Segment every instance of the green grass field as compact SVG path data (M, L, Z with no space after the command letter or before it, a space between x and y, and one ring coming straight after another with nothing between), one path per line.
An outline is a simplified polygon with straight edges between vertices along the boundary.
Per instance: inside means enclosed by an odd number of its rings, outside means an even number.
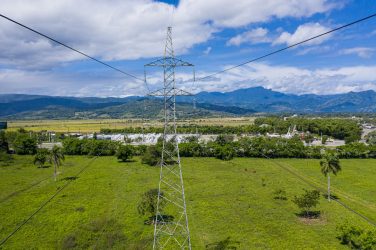
M159 169L142 165L136 157L134 162L120 163L113 157L103 157L93 160L87 157L67 157L63 169L58 181L54 182L52 176L53 168L38 168L30 164L31 156L15 156L14 162L8 166L0 166L0 240L4 238L67 182L66 177L75 176L77 172L91 162L83 173L61 192L29 221L0 248L7 249L59 249L63 248L120 249L151 249L153 226L143 225L145 218L138 215L136 207L143 192L158 186ZM307 184L275 164L274 160L238 158L227 162L209 158L183 158L183 170L192 243L193 249L205 249L205 245L223 240L228 237L239 242L238 249L348 249L337 241L336 226L345 221L367 228L372 226L334 201L329 204L323 196L317 209L321 211L320 219L304 220L295 215L300 212L291 200L293 196L302 193L303 188L310 188ZM342 160L343 170L337 177L332 178L332 189L342 202L376 222L376 160ZM318 186L325 188L326 179L320 174L318 160L307 160L284 159L278 160L282 165ZM288 201L274 200L272 192L279 187L283 187L287 191Z

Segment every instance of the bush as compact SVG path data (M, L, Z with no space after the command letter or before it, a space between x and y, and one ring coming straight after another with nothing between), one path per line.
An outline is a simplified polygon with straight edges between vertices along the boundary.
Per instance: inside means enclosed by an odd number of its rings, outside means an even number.
M0 152L7 152L9 151L9 147L5 132L6 131L0 130Z
M224 146L226 144L233 142L234 138L234 136L233 135L225 134L220 134L222 135L218 135L215 141L217 143L222 146Z
M133 146L129 145L120 145L116 153L116 157L120 160L124 162L127 161L132 158L134 154L134 150Z
M37 143L36 139L32 138L27 134L19 133L16 137L13 143L13 146L16 153L22 155L28 155L26 154L32 155L36 153L37 149Z
M46 162L49 154L49 151L46 149L38 149L37 152L34 157L33 164L39 166L37 167L42 168Z
M320 196L320 192L316 190L311 190L311 191L304 189L305 193L300 196L295 196L293 200L293 201L302 211L302 212L305 216L306 217L310 217L311 212L312 213L311 209L316 207L318 205Z
M367 230L353 226L351 226L347 223L343 224L336 228L339 232L339 236L336 237L341 241L341 244L343 244L347 245L353 249L362 249L369 250L376 249L376 230Z
M141 159L142 164L146 164L152 166L156 166L159 162L160 161L162 148L158 145L153 145L149 146L143 155Z
M227 161L233 159L235 155L235 151L231 145L228 144L223 146L218 145L215 149L215 156L218 160L219 159Z
M85 139L80 140L76 138L65 138L63 142L64 153L68 155L86 155L97 156L95 155L110 156L115 155L116 152L119 145L119 143L117 142L105 140Z

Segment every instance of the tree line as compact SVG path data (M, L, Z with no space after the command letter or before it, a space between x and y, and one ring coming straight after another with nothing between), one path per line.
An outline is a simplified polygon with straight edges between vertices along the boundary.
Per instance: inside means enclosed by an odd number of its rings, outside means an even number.
M188 134L192 133L209 134L235 134L239 135L244 134L263 134L277 132L275 133L286 134L290 128L296 127L298 131L307 132L316 135L323 135L351 142L360 140L362 129L356 120L336 118L311 119L305 118L290 118L285 120L277 117L267 117L265 118L256 118L254 124L234 126L212 125L182 125L177 128L178 133ZM109 134L122 133L163 133L163 127L130 127L119 129L101 128L101 133Z
M224 160L228 160L237 157L300 158L320 158L322 150L326 148L322 146L305 146L298 136L290 139L281 138L255 137L243 137L237 141L233 141L233 135L219 135L215 141L206 143L198 142L197 137L191 137L185 142L179 144L180 155L183 157L214 157ZM108 140L84 139L69 137L62 140L64 154L69 155L87 155L94 156L99 154L103 156L108 156L115 155L122 143ZM38 147L38 140L28 133L20 133L9 139L4 132L0 132L0 151L4 152L8 152L10 147L14 148L15 153L20 155L27 154L32 155L36 154ZM376 158L376 144L366 145L362 143L353 142L333 149L337 153L340 158ZM146 158L157 158L162 147L161 141L157 145L145 146L147 145L131 146L133 155L143 156Z

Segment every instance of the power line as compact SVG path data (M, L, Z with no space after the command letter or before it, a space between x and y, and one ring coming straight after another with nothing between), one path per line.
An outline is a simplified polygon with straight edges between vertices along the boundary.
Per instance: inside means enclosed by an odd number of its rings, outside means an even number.
M237 65L225 69L211 74L200 78L196 78L196 82L198 80L203 80L211 77L231 70L259 60L278 53L297 46L307 42L326 35L345 28L370 19L376 17L376 13L373 14L365 17L354 21L336 28L320 34L299 42L283 48L269 53L259 57L250 60Z
M22 27L37 34L54 42L73 51L82 55L94 61L112 69L121 73L128 76L141 81L145 81L143 79L136 77L138 76L133 75L115 67L108 64L87 54L72 47L55 39L36 30L16 21L4 15L0 14L0 18L1 17Z
M72 183L73 179L74 178L70 179L59 189L47 200L26 219L11 232L8 236L1 240L0 245L1 246L5 244L7 240L13 236L15 234L29 221L39 212L51 201L62 191L70 184ZM95 157L90 160L74 177L77 177L83 172L90 166L92 162L99 157L101 153Z
M316 190L325 194L325 191L319 187L318 187L309 181L305 178L288 168L284 166L278 162L274 161L272 161L273 163L281 168L286 171L293 175L302 181ZM376 226L376 224L375 222L364 215L358 212L351 208L347 205L331 195L330 194L330 198L348 210L352 213L359 216L370 224L374 226ZM270 160L272 159L268 156L262 153L261 153L265 158Z

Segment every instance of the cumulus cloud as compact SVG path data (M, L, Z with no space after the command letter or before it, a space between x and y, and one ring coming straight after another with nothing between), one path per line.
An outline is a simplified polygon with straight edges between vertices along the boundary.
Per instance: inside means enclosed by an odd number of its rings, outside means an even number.
M124 60L158 56L162 54L166 27L170 24L173 5L149 0L113 0L109 1L89 0L58 0L54 1L38 0L33 1L19 0L2 0L2 13L87 53L105 60ZM209 40L215 32L223 28L234 28L257 22L264 22L274 18L295 17L305 17L318 13L323 13L335 7L329 0L304 0L300 1L292 0L282 2L277 0L264 0L262 5L258 0L240 0L230 3L226 0L181 0L178 7L174 12L174 44L177 54L186 53L192 46ZM55 63L76 61L83 58L5 20L0 20L0 45L2 49L0 53L1 63L26 68L51 67Z
M282 32L278 38L273 42L274 45L278 44L282 44L291 45L300 42L309 38L320 34L326 32L330 30L330 28L324 26L318 23L305 23L307 24L300 25L296 30L294 33L284 32ZM330 34L313 40L306 43L303 45L315 45L320 44L329 39L330 38Z
M254 44L259 43L266 43L271 41L271 40L268 36L268 30L264 28L256 28L249 31L243 33L231 38L227 43L228 46L233 45L238 46L244 43L250 43Z
M200 90L211 91L229 91L241 88L246 88L256 86L261 86L286 93L303 94L316 93L314 94L342 93L350 91L362 91L371 89L376 90L376 77L374 73L376 70L376 65L368 66L341 67L335 68L325 68L310 70L312 69L288 66L279 66L262 63L254 63L243 67L232 70L230 74L225 74L218 79L207 82L198 82L196 87Z
M241 88L260 86L287 93L302 94L314 93L317 94L327 94L342 93L352 91L362 91L371 89L376 91L376 65L330 68L309 69L305 68L289 66L280 66L264 63L254 63L243 67L234 69L233 71L207 79L203 82L199 81L194 84L188 80L192 80L192 72L177 72L177 81L178 87L188 91L196 93L200 91L230 91ZM82 75L73 75L69 73L63 73L55 74L43 72L34 72L15 70L0 70L0 82L8 82L2 88L2 93L18 93L77 96L116 96L139 95L145 94L145 89L142 83L125 80L121 77L112 76L104 76L100 74L89 77ZM151 72L148 82L152 90L158 89L161 84L161 74ZM197 72L196 78L210 74L212 72Z
M370 58L373 54L375 50L376 49L365 47L353 47L355 48L350 48L341 50L340 53L340 54L347 55L356 55L362 58Z

